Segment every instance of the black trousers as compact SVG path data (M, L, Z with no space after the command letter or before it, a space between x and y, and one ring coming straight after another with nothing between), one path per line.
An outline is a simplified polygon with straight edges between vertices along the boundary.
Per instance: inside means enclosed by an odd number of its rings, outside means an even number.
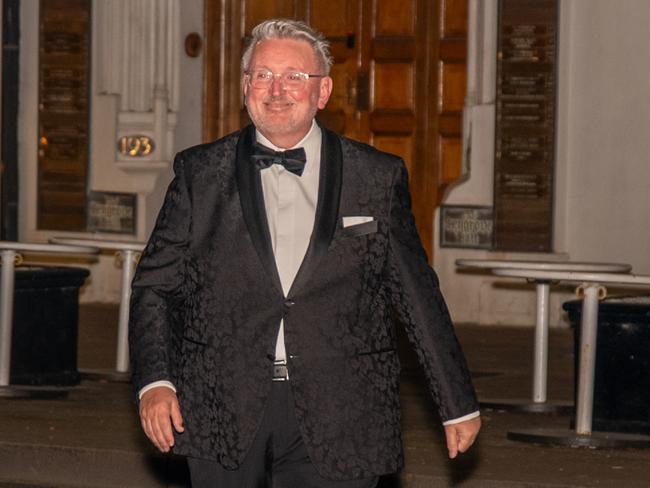
M262 424L242 465L236 470L226 470L218 462L198 459L188 458L188 464L193 488L375 488L378 482L378 477L344 481L335 481L326 479L320 476L308 455L296 422L290 384L286 382L273 382L273 384Z

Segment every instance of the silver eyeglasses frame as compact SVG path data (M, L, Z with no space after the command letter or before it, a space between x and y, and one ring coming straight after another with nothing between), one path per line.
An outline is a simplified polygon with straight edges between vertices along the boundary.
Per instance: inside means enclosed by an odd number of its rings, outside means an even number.
M248 84L253 88L269 88L275 79L279 81L283 89L288 90L298 90L302 89L310 78L323 78L327 76L322 74L314 74L296 71L289 71L282 73L274 73L270 70L266 69L256 69L244 72L248 80ZM255 73L269 75L271 76L267 78L260 78L253 76ZM291 75L297 76L298 78L294 80L288 80Z

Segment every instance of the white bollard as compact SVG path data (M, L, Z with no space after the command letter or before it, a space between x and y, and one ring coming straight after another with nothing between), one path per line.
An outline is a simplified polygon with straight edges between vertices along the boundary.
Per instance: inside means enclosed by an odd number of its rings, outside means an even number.
M549 292L550 286L548 282L539 282L536 284L537 306L537 313L535 331L534 370L533 379L533 403L545 403L547 399L548 343L549 327Z
M14 286L15 281L14 268L16 252L10 249L6 249L1 251L2 268L0 282L0 378L0 387L9 385L10 377L11 356L13 308Z
M584 296L582 308L581 326L580 355L577 402L576 409L576 433L580 435L590 435L592 431L593 403L595 378L595 369L597 338L599 295L603 289L600 285L592 284L586 284L581 286Z
M122 250L123 256L123 263L121 290L121 298L119 310L118 335L117 340L116 370L121 373L126 373L129 369L128 329L131 288L131 283L135 268L135 264L137 257L137 253L132 250Z

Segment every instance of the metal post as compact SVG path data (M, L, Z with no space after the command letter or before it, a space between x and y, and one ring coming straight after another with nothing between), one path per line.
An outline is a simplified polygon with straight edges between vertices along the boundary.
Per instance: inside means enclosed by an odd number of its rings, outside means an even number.
M534 368L533 383L533 403L544 403L547 399L548 353L549 308L549 290L550 286L548 282L537 282L536 286L537 304L537 312L535 334Z
M581 327L580 356L577 403L576 410L576 432L580 435L590 435L592 431L593 401L597 334L599 297L602 287L594 284L586 284L581 286L584 296L582 308Z
M122 373L128 372L129 368L128 331L129 311L131 288L131 282L135 268L136 252L132 250L123 250L121 296L119 312L116 370Z
M10 377L13 309L14 285L15 276L14 275L14 266L16 254L15 250L2 250L1 255L2 267L0 281L0 383L0 387L9 385Z

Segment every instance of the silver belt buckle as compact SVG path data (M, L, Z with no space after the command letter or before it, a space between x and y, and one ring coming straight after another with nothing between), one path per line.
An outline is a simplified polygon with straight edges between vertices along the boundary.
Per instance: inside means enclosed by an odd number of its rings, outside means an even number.
M287 366L285 362L281 362L273 364L273 376L272 381L286 381L289 379L288 374L288 370Z

